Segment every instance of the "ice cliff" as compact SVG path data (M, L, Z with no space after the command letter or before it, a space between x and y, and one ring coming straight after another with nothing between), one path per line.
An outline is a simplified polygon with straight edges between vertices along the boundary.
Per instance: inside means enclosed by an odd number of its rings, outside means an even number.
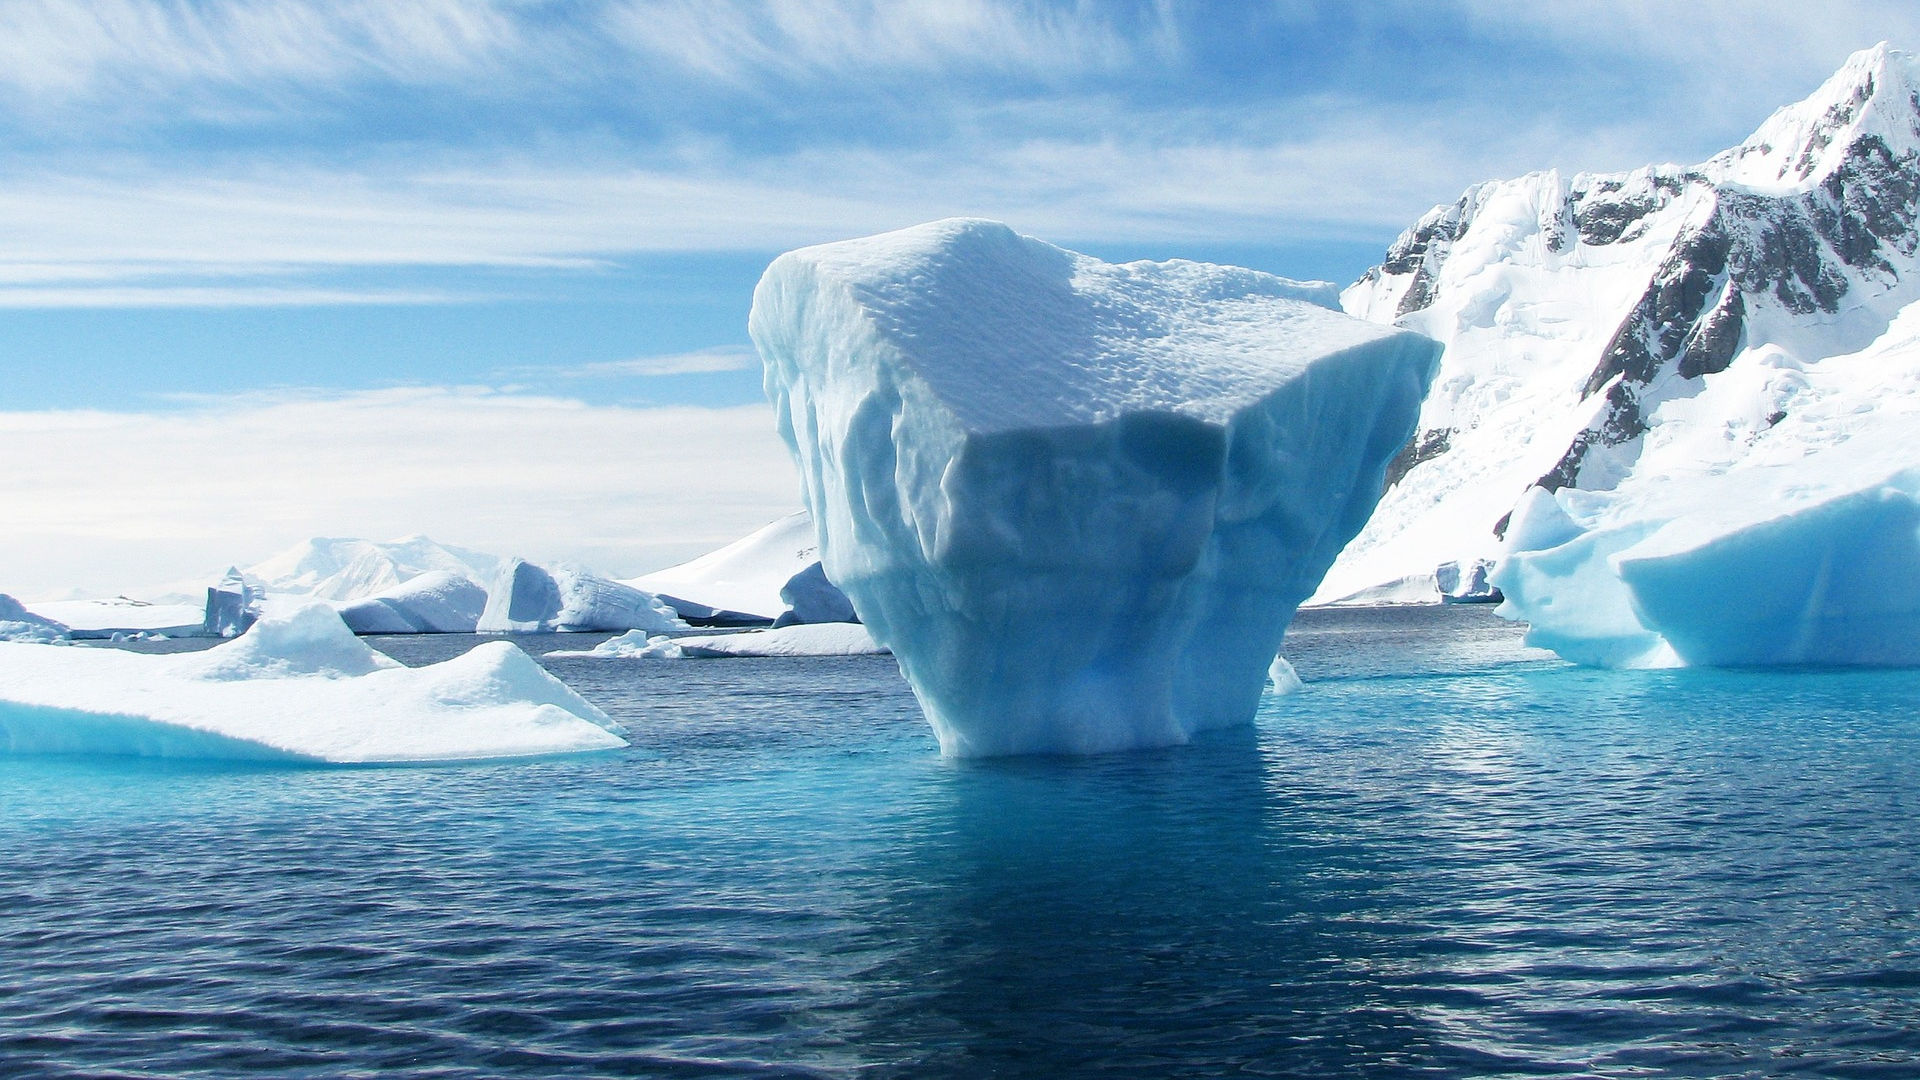
M1411 433L1439 351L1431 341L1329 311L1325 289L1251 271L1186 262L1107 264L978 220L948 220L889 234L791 252L774 261L758 285L749 322L782 433L798 461L826 575L843 589L876 641L893 649L945 752L956 755L1102 751L1183 743L1198 731L1249 722L1290 616L1373 509L1387 464Z

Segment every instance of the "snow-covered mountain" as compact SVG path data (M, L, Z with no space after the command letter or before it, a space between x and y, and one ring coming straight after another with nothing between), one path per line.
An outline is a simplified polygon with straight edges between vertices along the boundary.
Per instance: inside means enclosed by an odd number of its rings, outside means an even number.
M1343 553L1315 598L1322 603L1360 592L1433 598L1435 567L1492 559L1515 501L1531 486L1605 493L1687 475L1734 474L1746 460L1794 460L1872 429L1913 423L1920 410L1920 306L1920 59L1882 45L1856 54L1808 99L1778 111L1743 143L1695 166L1654 165L1628 173L1564 177L1554 171L1480 184L1421 218L1341 300L1350 313L1426 333L1447 349L1416 435L1389 472L1390 486L1370 524Z

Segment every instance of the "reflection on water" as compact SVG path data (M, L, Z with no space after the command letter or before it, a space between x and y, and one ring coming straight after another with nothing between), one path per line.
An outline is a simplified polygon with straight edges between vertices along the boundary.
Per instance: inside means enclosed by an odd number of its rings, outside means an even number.
M1596 672L1520 650L1514 631L1479 610L1307 613L1287 645L1307 689L1264 704L1259 727L1175 750L1083 760L945 762L886 658L688 662L553 661L556 672L634 729L632 751L576 759L454 768L329 770L72 759L0 760L0 1075L433 1075L1329 1076L1916 1074L1920 1060L1920 842L1915 841L1920 672ZM382 640L413 664L452 655L473 639Z

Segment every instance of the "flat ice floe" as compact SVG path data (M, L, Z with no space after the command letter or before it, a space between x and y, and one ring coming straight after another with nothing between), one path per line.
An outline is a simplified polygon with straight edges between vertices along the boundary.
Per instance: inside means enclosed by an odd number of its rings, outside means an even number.
M356 763L457 761L605 750L626 745L616 724L509 642L488 642L451 661L408 669L357 640L330 607L316 604L285 615L264 617L241 637L200 653L149 656L112 649L0 643L0 751Z
M704 658L886 655L889 650L875 642L864 626L846 623L818 623L732 633L671 637L636 631L609 640L590 650L564 650L545 653L550 657L614 659L700 659Z
M892 647L946 754L1087 753L1184 743L1200 730L1250 723L1289 619L1378 500L1387 464L1411 433L1438 354L1434 341L1330 311L1332 290L1248 270L1182 261L1112 265L1023 236L994 221L952 220L781 255L760 280L749 320L780 430L798 462L827 577L843 590L877 642Z

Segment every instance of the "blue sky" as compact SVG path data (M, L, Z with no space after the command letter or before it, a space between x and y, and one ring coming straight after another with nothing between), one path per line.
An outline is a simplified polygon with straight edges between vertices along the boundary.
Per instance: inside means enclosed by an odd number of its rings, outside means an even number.
M1911 3L1555 2L1504 0L1256 3L762 0L132 2L128 0L0 0L0 432L55 440L80 413L108 419L123 456L54 468L33 457L0 458L0 496L33 514L0 545L0 592L126 581L262 556L305 535L429 531L451 542L591 561L621 573L690 553L792 503L779 451L745 435L760 391L743 324L758 270L779 250L956 214L990 215L1046 239L1110 258L1186 256L1347 282L1420 213L1475 181L1552 167L1569 172L1705 159L1814 87L1857 47L1920 41L1920 14ZM661 488L640 523L540 503L537 479L488 514L467 511L490 490L467 471L447 479L448 497L370 511L345 496L260 526L220 525L221 503L323 478L296 465L244 481L231 440L237 413L287 407L285 440L336 443L326 406L425 410L387 420L457 439L440 421L480 399L631 428L635 454L652 455L650 409L714 409L714 446L682 446L683 490ZM117 519L107 508L156 482L136 462L162 452L229 481L198 492L176 477L173 507ZM355 463L323 462L377 491L419 448L398 435ZM591 467L557 448L534 471ZM621 501L619 477L608 478L603 504Z

